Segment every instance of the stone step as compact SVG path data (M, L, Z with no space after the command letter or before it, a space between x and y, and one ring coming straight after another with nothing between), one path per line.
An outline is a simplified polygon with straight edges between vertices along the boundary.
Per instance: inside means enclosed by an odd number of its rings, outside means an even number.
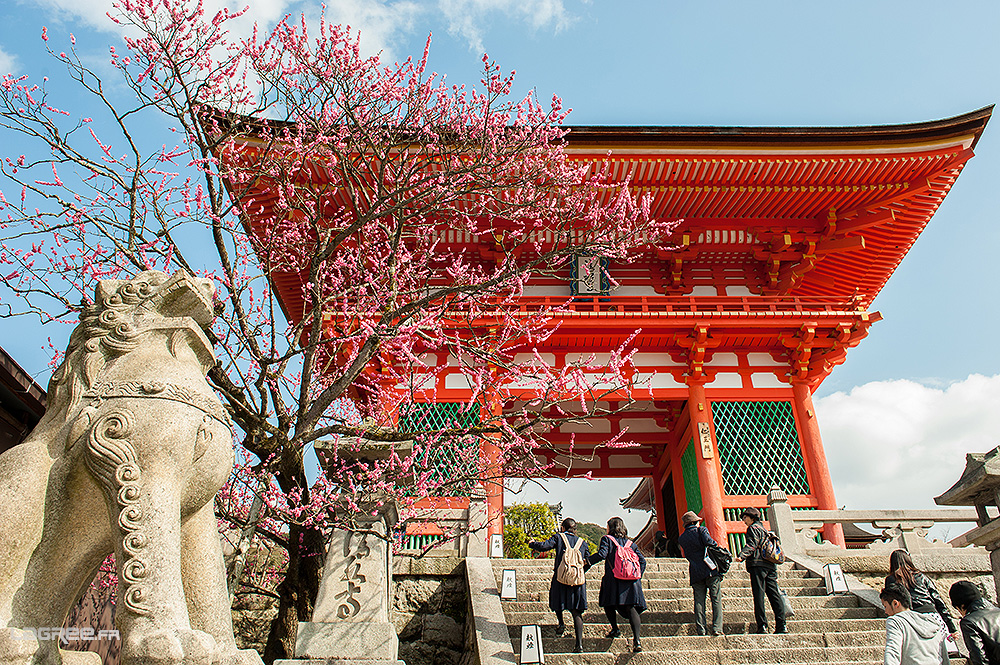
M604 637L609 628L597 603L603 566L596 566L587 573L589 610L584 619L584 654L566 653L574 647L571 622L565 637L555 638L555 616L546 607L552 575L552 560L492 560L497 580L505 567L517 570L519 599L502 603L515 651L519 651L521 625L541 624L547 664L558 665L815 665L877 664L883 662L885 618L878 609L862 605L854 595L827 595L822 579L786 564L778 568L779 584L791 598L796 614L789 621L787 635L757 635L750 632L754 627L749 577L744 567L735 565L723 581L724 635L717 637L695 635L687 560L651 559L641 582L650 609L642 614L642 653L631 654L631 632L626 620L618 619L624 636L613 640ZM952 659L958 665L965 661Z
M553 571L552 563L548 563L544 566L528 567L504 566L494 566L494 572L498 577L503 569L512 569L516 571L518 579L539 578L537 579L551 578ZM687 567L683 569L673 570L653 570L647 569L643 574L643 579L675 579L689 581L689 571ZM777 572L778 579L801 578L819 579L811 576L807 570L787 569L782 567ZM731 568L726 574L725 579L750 579L746 570L742 568ZM590 568L587 572L586 577L599 579L603 574L603 566L597 565Z
M688 565L688 560L681 558L668 558L646 557L647 568L682 568L686 569ZM492 558L491 561L495 565L504 565L508 567L511 565L524 566L541 565L545 563L551 564L552 557L545 558L523 559L496 558ZM787 563L782 566L791 566L791 563Z
M642 587L647 598L655 596L662 598L693 598L693 592L690 586L673 585L669 586L663 584L658 580L643 580ZM523 582L519 580L517 586L518 599L523 595L530 600L540 594L542 599L547 601L551 580L531 580ZM810 586L785 585L781 587L789 597L804 596L828 596L826 589L822 586L808 585ZM723 598L752 597L750 586L731 586L724 582L722 586ZM600 581L588 581L587 588L588 597L597 595L600 588Z
M789 620L790 625L800 621L839 621L855 619L878 619L882 613L874 608L864 607L811 608L796 608L796 615ZM554 620L552 612L535 604L534 609L519 611L505 610L508 625L551 624ZM643 624L692 624L695 618L689 605L684 611L666 612L651 609L641 614ZM754 621L752 610L726 610L724 615L726 623L750 623ZM595 616L600 622L604 611L594 606L585 616L585 621L592 622ZM846 624L843 630L851 630ZM773 618L768 610L769 621Z
M845 632L795 632L779 635L772 634L764 635L737 633L715 637L711 636L683 635L662 636L649 634L644 628L640 631L644 648L655 651L738 650L764 648L831 647L840 646L885 646L885 629ZM542 636L546 653L571 652L575 639L570 635L558 638ZM584 650L592 652L608 650L614 640L601 636L593 637L584 633ZM631 633L629 627L623 627L623 636L615 639L625 639L631 644ZM520 632L518 628L515 649L519 648Z
M546 654L546 665L683 665L690 661L667 654L645 652L640 654L622 653L594 653L572 654ZM876 658L858 661L826 661L823 665L882 665L883 661L882 656ZM814 665L816 664L797 661L763 661L754 665ZM951 658L951 665L968 665L965 658ZM731 665L731 661L709 661L710 665L722 662Z
M690 580L686 571L683 575L670 576L664 573L655 573L643 575L642 582L665 586L690 587ZM779 586L813 586L822 587L824 582L820 579L806 576L807 571L791 571L797 573L804 573L793 575L778 575L777 578ZM517 571L516 578L518 583L536 581L550 582L554 573L550 569L542 573L534 573L528 574ZM750 584L749 577L744 573L735 575L731 572L724 577L723 586L736 586L749 588ZM603 574L593 570L585 576L588 584L599 583ZM495 576L498 581L502 580L502 572L498 570Z
M654 583L661 586L678 587L690 587L689 573L685 572L674 577L659 573L642 576L643 584ZM807 571L788 571L796 575L786 574L777 576L783 585L825 587L824 581L820 578L807 576ZM516 577L518 582L527 581L551 581L554 571L550 568L538 571L532 570L516 570ZM724 586L738 586L750 588L750 577L743 571L731 571L724 576ZM603 569L592 568L586 575L587 582L599 582L602 577ZM497 569L496 575L499 580L502 574L502 569Z
M553 557L541 559L509 559L495 558L490 560L495 568L503 567L508 568L514 567L521 568L543 567L547 566L551 568L553 564ZM687 559L668 559L646 558L647 570L656 571L680 571L687 572L689 565ZM794 563L788 562L777 566L778 570L790 570L796 568ZM732 569L745 569L745 564L733 561Z
M644 652L638 654L620 653L546 654L546 665L685 665L690 662L683 656L687 654L669 654ZM824 665L882 665L884 659L880 655L875 658L860 660L822 661ZM754 665L815 665L815 662L775 660L773 661L754 661ZM735 665L731 660L703 660L700 665L717 665L721 663L728 665ZM952 659L951 665L966 665L965 659ZM739 663L748 661L735 661Z
M828 620L799 620L793 618L789 624L794 634L825 633L829 631L845 631L843 632L829 632L830 635L850 635L874 631L884 639L885 618L880 618L843 620L833 623ZM705 640L712 638L697 636L692 616L691 621L686 623L642 623L642 636L661 637L677 636ZM603 614L588 613L584 615L583 634L585 638L604 638L609 629ZM727 614L724 618L724 631L727 636L749 635L754 624L747 622L733 622ZM572 623L567 624L568 637L555 638L556 625L554 616L550 611L545 624L540 624L543 638L562 639L572 640ZM514 639L520 639L521 625L509 625L509 634ZM619 624L626 633L630 630L625 620L619 618ZM707 618L711 621L710 611ZM568 613L565 618L570 619Z
M802 596L796 597L791 601L793 609L797 612L801 609L814 608L855 608L859 606L859 602L857 598L851 595L835 595L833 596ZM670 612L680 612L691 609L692 603L692 598L672 599L646 598L649 611ZM541 600L536 599L532 600L502 601L505 612L523 612L532 611L547 603L547 595ZM730 609L736 611L753 609L752 597L737 597L727 599L723 606L724 610ZM596 601L595 593L590 600Z
M674 651L650 649L643 638L643 653L631 654L631 638L623 639L619 638L605 648L598 651L579 654L562 654L546 652L546 663L561 663L567 665L609 663L635 665L753 665L799 663L862 662L879 664L883 660L884 646L868 646L796 647L792 646L772 647L764 642L737 650ZM775 636L758 636L763 639Z

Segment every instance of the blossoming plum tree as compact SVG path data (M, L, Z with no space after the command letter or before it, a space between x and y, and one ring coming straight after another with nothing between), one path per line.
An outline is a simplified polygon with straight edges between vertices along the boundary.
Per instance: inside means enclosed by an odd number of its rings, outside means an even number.
M196 0L120 0L111 18L121 26L126 48L109 50L115 80L109 84L81 59L71 34L68 53L55 48L43 27L46 49L87 100L84 113L66 110L55 100L55 82L8 74L0 87L0 124L17 153L3 157L0 234L4 316L35 315L42 323L73 320L97 280L151 269L188 271L213 278L219 291L214 336L220 361L209 377L236 423L247 461L236 470L262 499L258 532L287 551L275 593L279 604L264 659L291 657L297 621L309 619L320 579L325 530L350 527L364 497L392 498L407 507L416 497L454 493L461 484L542 472L533 453L554 421L600 416L600 393L583 374L604 371L603 386L627 387L628 347L595 368L582 361L553 369L533 350L571 298L528 310L517 301L538 280L565 279L576 256L600 256L623 261L637 245L662 241L673 225L649 217L647 202L608 177L606 167L567 156L562 102L512 97L513 78L484 55L480 86L453 86L427 68L428 44L421 58L390 64L363 55L350 28L288 20L239 40L227 28L241 15L224 10L209 18ZM431 422L414 404L433 402L442 368L458 367L470 396L456 417ZM466 450L471 437L489 454L472 453L444 479L429 468L427 450ZM305 452L319 441L337 442L322 475L311 480ZM229 515L238 529L248 517L249 498Z

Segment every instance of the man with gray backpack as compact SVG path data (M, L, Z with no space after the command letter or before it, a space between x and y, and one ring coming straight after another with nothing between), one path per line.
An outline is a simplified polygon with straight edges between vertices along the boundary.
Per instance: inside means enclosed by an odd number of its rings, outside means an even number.
M574 653L582 653L583 613L587 608L587 599L585 571L589 566L586 562L590 552L588 543L576 534L576 521L570 517L561 522L561 531L544 542L528 542L529 548L541 552L555 549L554 571L549 594L549 608L556 613L558 621L556 632L557 637L563 636L567 630L562 616L564 611L569 611L573 619L575 639Z
M767 633L768 629L763 597L767 596L775 616L775 634L787 633L786 612L782 595L778 587L776 566L785 560L776 536L763 527L759 510L750 506L742 511L741 518L747 526L746 543L736 560L745 562L750 578L754 607L755 633Z

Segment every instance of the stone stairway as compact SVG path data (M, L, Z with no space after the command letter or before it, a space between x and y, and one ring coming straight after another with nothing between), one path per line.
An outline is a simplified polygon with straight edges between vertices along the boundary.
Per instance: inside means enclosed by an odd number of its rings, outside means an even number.
M885 616L874 608L863 606L854 595L827 595L822 580L788 564L779 567L779 585L789 596L796 613L788 622L788 635L757 635L748 633L753 627L752 597L747 572L737 563L726 576L723 583L724 636L696 636L694 623L692 592L688 582L687 561L680 559L650 559L642 583L649 610L642 614L642 653L631 654L631 633L627 620L618 619L623 635L615 639L604 638L609 629L603 610L596 605L603 565L595 566L587 575L588 610L584 615L584 654L573 654L572 619L566 612L567 636L555 638L556 617L547 607L548 590L552 574L552 560L493 559L493 567L499 589L503 568L516 569L518 599L502 603L515 653L520 651L521 625L541 625L546 663L552 665L710 665L763 664L786 665L813 663L879 663L883 661ZM773 631L773 617L768 606L769 624Z

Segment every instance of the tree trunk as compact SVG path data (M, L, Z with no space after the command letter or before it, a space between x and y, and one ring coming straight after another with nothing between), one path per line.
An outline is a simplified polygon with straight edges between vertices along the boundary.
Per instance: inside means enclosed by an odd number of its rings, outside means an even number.
M289 530L289 541L292 545L287 569L283 580L278 587L279 601L278 612L271 625L263 656L264 662L268 665L279 659L290 659L295 657L294 650L299 621L307 621L311 618L321 579L325 554L325 540L321 531L314 527L303 527L292 524Z

